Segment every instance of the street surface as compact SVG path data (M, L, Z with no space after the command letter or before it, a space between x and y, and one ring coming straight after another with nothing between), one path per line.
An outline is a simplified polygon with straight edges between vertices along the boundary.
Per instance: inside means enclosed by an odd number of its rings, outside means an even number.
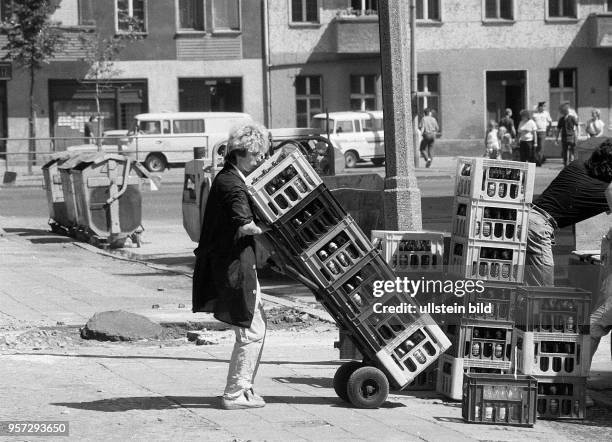
M194 245L184 232L181 217L182 171L166 172L166 182L158 192L143 192L143 223L146 229L142 249L129 248L110 254L48 231L46 198L41 187L0 187L0 226L7 234L0 238L0 374L4 386L0 391L0 420L69 420L71 440L216 440L229 441L256 440L542 440L601 441L612 439L612 411L599 401L584 421L538 421L534 429L466 424L462 421L460 403L447 401L433 392L393 392L380 410L353 409L334 394L331 381L340 361L332 343L338 338L336 325L321 319L325 316L306 289L276 276L265 275L263 290L274 295L266 307L271 325L256 386L269 403L264 409L229 412L218 409L218 397L222 392L232 345L232 332L225 330L207 314L191 314L191 271ZM81 340L78 330L94 312L119 309L139 313L168 326L162 340L130 343L109 343ZM450 169L420 180L425 229L450 229L452 181ZM602 397L609 397L612 390L609 335L603 341L593 363L590 383ZM186 329L204 327L213 345L196 346L185 339ZM555 173L548 170L536 182L538 194ZM303 314L304 303L321 313Z

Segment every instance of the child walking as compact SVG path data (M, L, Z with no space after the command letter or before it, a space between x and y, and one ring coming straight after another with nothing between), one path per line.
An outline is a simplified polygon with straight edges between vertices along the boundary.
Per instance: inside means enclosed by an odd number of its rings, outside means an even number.
M490 120L488 124L487 131L485 137L485 152L484 156L493 159L497 159L500 154L500 147L499 136L496 121Z

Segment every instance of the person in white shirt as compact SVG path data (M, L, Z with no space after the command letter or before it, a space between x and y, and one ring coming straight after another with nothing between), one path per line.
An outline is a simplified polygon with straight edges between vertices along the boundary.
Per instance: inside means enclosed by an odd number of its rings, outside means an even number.
M537 166L541 166L543 162L543 156L542 151L548 130L552 123L551 117L549 113L545 108L546 102L544 101L538 103L537 110L533 114L532 118L535 123L537 128L536 132L535 149L534 158L535 156L535 162Z
M600 117L600 111L594 108L591 113L592 117L587 123L586 130L587 134L591 137L599 137L603 136L604 130L604 124Z
M530 112L524 109L520 111L521 120L518 126L519 145L520 153L520 161L527 162L534 162L534 144L537 128L536 123L530 117Z

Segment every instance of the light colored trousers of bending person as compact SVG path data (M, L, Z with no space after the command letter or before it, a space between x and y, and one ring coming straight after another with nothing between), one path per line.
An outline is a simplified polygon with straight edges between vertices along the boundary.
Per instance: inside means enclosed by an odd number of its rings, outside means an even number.
M539 212L532 211L529 216L529 225L526 254L525 273L525 283L529 286L554 286L554 262L552 248L554 241L554 227Z
M257 282L257 297L254 315L250 328L246 328L234 326L231 328L235 331L236 341L232 353L224 396L227 399L234 399L240 396L245 391L251 389L259 366L266 334L266 318L263 306L261 300L261 292L259 282Z

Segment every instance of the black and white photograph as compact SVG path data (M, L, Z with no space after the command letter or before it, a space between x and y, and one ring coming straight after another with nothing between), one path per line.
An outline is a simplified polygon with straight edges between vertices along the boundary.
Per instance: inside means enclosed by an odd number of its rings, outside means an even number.
M0 439L10 441L52 440L99 441L612 441L612 0L0 0Z

